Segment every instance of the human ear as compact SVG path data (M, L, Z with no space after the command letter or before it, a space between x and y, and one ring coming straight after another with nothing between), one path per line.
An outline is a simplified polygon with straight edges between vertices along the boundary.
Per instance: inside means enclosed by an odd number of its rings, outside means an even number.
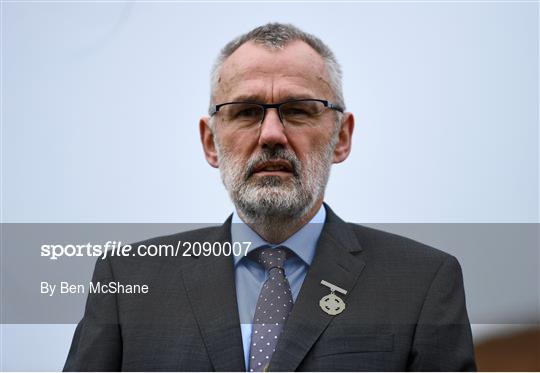
M344 113L341 121L341 125L338 136L338 141L334 150L333 163L340 163L344 161L349 155L351 151L352 141L352 136L354 128L355 123L353 114L349 112Z
M214 132L210 123L211 119L210 117L202 117L199 122L200 137L203 148L204 153L207 161L212 167L217 168L219 167L217 151L215 143Z

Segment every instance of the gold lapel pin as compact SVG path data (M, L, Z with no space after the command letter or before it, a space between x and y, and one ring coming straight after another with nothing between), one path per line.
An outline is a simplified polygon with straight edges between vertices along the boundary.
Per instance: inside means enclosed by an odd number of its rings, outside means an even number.
M328 314L333 316L338 314L342 312L346 307L345 302L339 297L335 293L336 291L346 295L347 291L322 279L321 284L330 288L331 293L323 297L319 302L321 309Z

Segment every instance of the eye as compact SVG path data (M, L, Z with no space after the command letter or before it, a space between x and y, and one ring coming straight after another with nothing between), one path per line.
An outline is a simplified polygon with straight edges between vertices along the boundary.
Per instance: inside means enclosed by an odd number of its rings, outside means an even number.
M321 113L324 109L324 105L319 102L315 101L299 101L297 102L292 102L285 104L281 107L281 111L283 116L290 119L295 119L310 118L316 116Z
M224 107L224 113L226 120L230 122L243 123L252 123L262 120L263 110L260 106L248 103L232 103L234 104L229 104Z
M243 118L249 119L259 117L260 113L260 108L255 106L251 106L253 107L249 107L243 108L236 113L235 117L240 119Z
M296 116L306 116L310 115L308 111L304 110L306 109L302 107L287 107L284 109L282 109L282 114L287 117Z

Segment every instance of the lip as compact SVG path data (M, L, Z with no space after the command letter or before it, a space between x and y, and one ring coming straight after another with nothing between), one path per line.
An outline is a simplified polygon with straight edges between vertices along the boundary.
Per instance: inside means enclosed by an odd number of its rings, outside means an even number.
M262 176L267 175L281 175L285 176L293 173L292 165L288 161L284 160L273 160L262 162L256 165L253 170L251 174L257 174Z
M291 172L277 171L261 171L253 174L261 177L268 176L275 176L286 177L292 175L292 173Z

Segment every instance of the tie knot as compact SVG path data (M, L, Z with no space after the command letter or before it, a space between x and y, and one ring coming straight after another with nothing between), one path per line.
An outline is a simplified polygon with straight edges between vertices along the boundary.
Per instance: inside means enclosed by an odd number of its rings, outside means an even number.
M255 250L251 254L252 259L254 260L264 267L266 271L270 271L273 268L283 268L284 263L291 255L290 250L284 246L280 246L273 248L264 246Z

